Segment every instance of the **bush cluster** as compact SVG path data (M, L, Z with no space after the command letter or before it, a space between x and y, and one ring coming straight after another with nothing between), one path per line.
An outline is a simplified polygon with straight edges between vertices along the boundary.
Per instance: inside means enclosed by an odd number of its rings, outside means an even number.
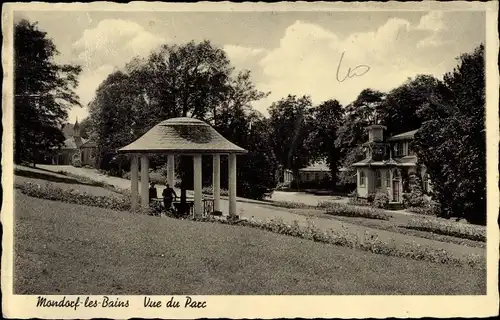
M440 215L441 207L439 203L435 201L431 200L428 200L423 206L419 207L408 207L407 210L411 212L423 215L435 216L439 216Z
M349 203L353 205L360 206L367 206L380 209L388 209L390 200L388 194L384 192L370 193L364 198L358 197L356 192L350 193Z
M130 199L126 197L100 196L91 195L76 189L64 189L56 186L48 182L43 186L35 183L28 182L25 184L15 186L20 189L25 194L29 196L51 200L77 204L104 208L122 211L129 211L131 207Z
M269 204L276 207L292 209L305 209L314 208L314 206L299 202L289 201L271 201L273 202L269 202Z
M202 188L202 194L211 195L213 195L213 190L212 186L207 186ZM229 194L227 189L220 189L220 195L223 196L228 196Z
M380 192L375 195L372 205L373 207L383 209L388 209L389 207L389 197L387 193Z
M351 205L331 202L320 202L318 205L319 208L325 208L327 214L339 216L356 217L360 217L372 219L385 220L389 220L392 216L388 214L384 211L379 209L373 208L356 207Z
M413 219L408 223L407 228L423 231L425 231L443 235L452 236L459 238L472 240L477 241L486 242L486 230L485 228L474 225L462 223L450 223L445 221L441 221L433 219Z

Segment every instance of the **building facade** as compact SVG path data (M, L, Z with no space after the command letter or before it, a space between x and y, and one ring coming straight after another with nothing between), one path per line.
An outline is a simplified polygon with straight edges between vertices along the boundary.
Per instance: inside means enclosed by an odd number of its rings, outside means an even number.
M357 170L357 186L356 191L358 197L367 198L369 194L381 192L388 194L391 203L402 203L403 199L403 186L407 183L409 175L413 173L419 174L423 182L423 191L428 194L431 190L430 181L425 166L418 164L418 160L417 156L411 148L410 144L418 130L415 130L403 133L385 139L384 134L385 127L381 125L375 124L368 127L369 139L363 146L365 150L366 158L352 165Z
M97 151L96 144L90 140L85 139L81 137L80 126L77 119L70 132L67 127L62 130L66 137L64 144L57 154L53 157L52 164L63 165L86 166L95 167Z

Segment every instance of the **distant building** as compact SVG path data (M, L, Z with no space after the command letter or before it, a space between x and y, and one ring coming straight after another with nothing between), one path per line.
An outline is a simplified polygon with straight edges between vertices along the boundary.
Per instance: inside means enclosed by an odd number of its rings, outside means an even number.
M331 172L329 167L323 159L312 164L305 168L299 170L298 178L300 182L309 182L326 180L331 178ZM291 183L294 179L292 171L287 169L281 171L280 180L281 183ZM346 168L340 168L338 172L346 171Z
M369 194L379 192L384 192L388 194L391 202L396 203L402 203L403 186L410 173L420 172L423 183L424 192L430 192L431 188L428 174L426 172L426 168L422 165L418 168L417 157L413 150L409 146L415 134L419 130L414 130L403 133L384 139L384 131L386 128L381 125L375 124L368 127L369 135L369 140L364 144L366 155L365 159L351 165L357 169L357 195L365 199Z
M77 119L74 125L69 124L64 127L62 131L66 138L62 147L53 159L53 164L64 165L79 165L84 166L86 165L95 167L96 156L97 152L96 144L93 141L85 139L81 137L80 126Z

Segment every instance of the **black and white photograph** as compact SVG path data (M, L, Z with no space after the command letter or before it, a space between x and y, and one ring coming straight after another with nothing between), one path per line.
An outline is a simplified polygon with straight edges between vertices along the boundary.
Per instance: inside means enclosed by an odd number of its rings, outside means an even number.
M467 297L477 300L476 316L498 310L498 116L498 34L495 26L498 3L464 3L456 9L443 3L417 7L395 3L365 9L346 3L340 8L310 9L314 4L253 5L223 4L130 7L126 4L9 4L2 16L4 47L3 142L2 146L3 224L2 288L5 314L47 318L53 313L77 318L152 315L158 318L225 317L240 315L246 317L335 316L337 309L348 309L348 298L385 297L380 303L351 302L351 311L375 316L377 305L397 308L398 296L416 296L400 304L424 310L423 297L433 296L436 309L447 307L435 299ZM266 299L284 299L273 312L265 313ZM233 312L223 296L235 300ZM316 311L305 311L316 303L321 304Z

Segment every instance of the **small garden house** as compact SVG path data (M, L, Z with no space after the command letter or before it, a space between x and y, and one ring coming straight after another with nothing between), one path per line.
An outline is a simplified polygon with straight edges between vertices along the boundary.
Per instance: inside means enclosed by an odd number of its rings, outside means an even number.
M423 184L423 191L426 193L430 192L429 176L426 172L425 166L419 165L417 156L411 148L410 144L418 130L414 130L399 134L385 139L384 134L385 127L378 124L373 124L368 127L369 138L367 142L363 144L365 151L366 158L352 165L357 170L357 187L356 192L358 197L366 198L371 194L382 192L388 194L390 202L398 204L402 203L404 186L408 184L409 175L413 173L417 174L421 177Z

